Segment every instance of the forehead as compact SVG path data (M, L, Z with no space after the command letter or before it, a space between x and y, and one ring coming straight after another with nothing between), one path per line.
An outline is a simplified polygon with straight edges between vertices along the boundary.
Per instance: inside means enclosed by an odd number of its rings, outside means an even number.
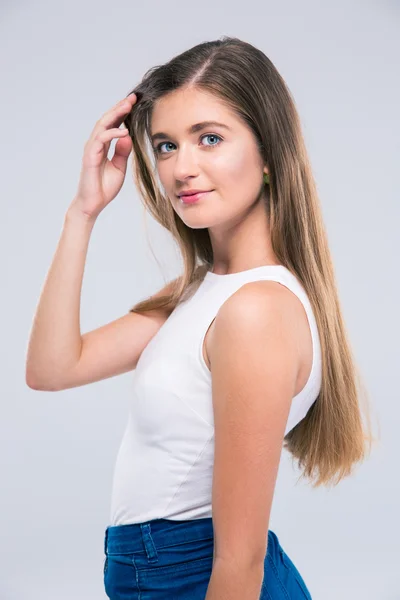
M225 104L221 99L213 95L197 89L190 88L188 89L176 90L157 100L154 105L151 118L151 133L167 127L182 127L182 130L186 130L190 125L199 121L205 121L210 120L221 121L232 127L238 120L232 109Z

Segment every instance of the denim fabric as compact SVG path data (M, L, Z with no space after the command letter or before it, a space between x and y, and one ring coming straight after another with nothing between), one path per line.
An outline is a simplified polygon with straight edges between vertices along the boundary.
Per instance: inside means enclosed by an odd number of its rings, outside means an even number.
M111 600L204 600L212 570L214 540L212 518L203 518L194 520L180 521L157 519L142 523L107 527L104 540L104 585L107 596ZM264 576L259 600L311 600L311 596L298 570L282 548L275 533L269 530L267 551L264 563Z

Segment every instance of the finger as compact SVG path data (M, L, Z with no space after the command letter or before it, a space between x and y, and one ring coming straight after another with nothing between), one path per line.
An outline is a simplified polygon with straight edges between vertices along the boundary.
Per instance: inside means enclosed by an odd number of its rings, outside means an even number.
M121 125L123 121L126 116L132 109L133 104L136 102L136 94L131 94L126 98L122 100L116 105L108 111L99 119L98 124L103 127L108 128L112 126L116 127Z
M115 146L114 156L112 157L111 162L115 168L117 168L125 174L127 166L127 160L132 150L132 141L129 136L125 136L125 138L118 140Z
M92 142L100 132L104 131L112 127L119 127L123 122L126 116L130 112L135 101L136 95L130 95L129 99L123 99L116 105L101 117L96 123L89 138L88 143Z
M109 129L102 132L98 133L93 141L92 146L95 152L98 153L104 151L108 152L109 146L112 140L117 137L119 138L123 137L127 137L128 131L127 129L122 129L116 128L114 129Z

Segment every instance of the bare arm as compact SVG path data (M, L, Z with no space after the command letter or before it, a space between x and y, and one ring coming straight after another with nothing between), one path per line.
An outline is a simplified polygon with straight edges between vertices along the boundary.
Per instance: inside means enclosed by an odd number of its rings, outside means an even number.
M168 317L168 313L164 309L143 314L129 313L118 319L82 335L80 329L80 301L84 269L93 222L74 210L68 210L55 255L44 285L34 319L28 349L26 365L26 384L33 389L55 391L80 386L127 372L134 369L144 349ZM172 280L153 296L157 297L169 293L176 280Z
M75 365L80 355L82 342L80 330L80 299L84 269L90 237L95 221L71 206L65 216L62 232L52 263L46 277L34 318L28 346L26 365L26 381L29 387L37 389L55 389L64 373Z

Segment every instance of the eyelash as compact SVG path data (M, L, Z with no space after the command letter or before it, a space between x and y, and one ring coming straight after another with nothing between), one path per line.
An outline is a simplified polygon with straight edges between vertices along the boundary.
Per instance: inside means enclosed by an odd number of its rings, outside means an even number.
M203 134L200 139L204 137L213 136L219 139L220 140L217 144L213 144L207 147L211 148L219 145L222 140L221 136L220 136L216 134L212 133L210 134ZM170 152L165 153L160 151L161 146L168 143L172 143L163 141L155 147L154 146L154 150L157 155L162 155L167 154Z

